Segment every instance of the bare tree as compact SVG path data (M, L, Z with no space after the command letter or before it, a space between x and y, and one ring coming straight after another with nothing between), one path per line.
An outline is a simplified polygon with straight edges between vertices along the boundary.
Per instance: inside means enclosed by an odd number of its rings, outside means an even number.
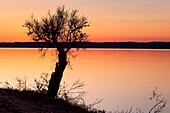
M58 7L55 14L48 13L47 16L42 17L40 20L37 19L32 16L30 19L25 22L24 27L28 28L28 30L27 34L36 42L44 42L50 46L52 46L56 48L56 50L58 61L56 64L55 72L51 73L51 78L49 82L48 91L48 95L55 97L57 94L63 74L64 71L68 62L67 55L76 42L86 42L88 37L87 34L82 31L82 29L88 26L89 26L89 24L86 17L78 15L78 10L74 10L70 12L66 10L64 6L60 7ZM41 50L46 50L41 54L45 56L46 52L49 48L41 48Z

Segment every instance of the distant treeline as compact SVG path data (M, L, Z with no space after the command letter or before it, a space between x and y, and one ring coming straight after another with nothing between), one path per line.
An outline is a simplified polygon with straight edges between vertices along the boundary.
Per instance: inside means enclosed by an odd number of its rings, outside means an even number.
M170 49L170 42L78 42L76 43L71 43L72 48L120 48L137 49ZM55 47L60 46L67 47L68 43L58 43L58 44L54 46L47 44L49 43L37 42L1 42L0 45L1 48L43 48L41 47L48 48L57 48Z

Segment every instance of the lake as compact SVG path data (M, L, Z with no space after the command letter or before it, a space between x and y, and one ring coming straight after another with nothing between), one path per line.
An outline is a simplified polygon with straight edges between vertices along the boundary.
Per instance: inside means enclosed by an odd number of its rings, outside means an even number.
M97 105L96 107L107 109L110 110L115 109L123 110L130 109L131 105L135 109L140 107L142 111L147 112L153 105L150 99L149 99L152 92L157 86L158 90L158 93L161 93L163 97L169 101L170 99L170 50L155 50L147 49L149 50L127 49L109 49L105 50L99 49L85 49L87 50L74 51L75 56L77 54L79 55L75 59L71 58L71 64L73 69L67 68L64 73L64 76L61 82L65 81L68 85L79 79L85 82L85 90L88 92L85 98L88 103L95 101L96 98L103 99L102 103ZM34 79L40 77L41 73L50 73L54 71L55 65L55 54L51 54L53 50L51 48L44 59L40 58L40 54L37 49L6 49L0 48L0 82L8 81L11 85L16 86L16 77L21 78L26 77L28 86L31 87L30 84L34 83ZM170 109L170 105L168 102L163 113L169 113Z

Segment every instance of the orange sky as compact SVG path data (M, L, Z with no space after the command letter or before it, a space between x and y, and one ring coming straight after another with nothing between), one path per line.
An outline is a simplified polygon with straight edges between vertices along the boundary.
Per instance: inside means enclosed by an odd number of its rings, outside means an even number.
M86 0L76 0L72 1L68 0L25 0L24 1L20 0L1 0L0 7L0 42L9 41L31 41L29 37L26 34L26 29L22 26L27 19L28 19L33 13L35 17L40 17L46 14L50 9L53 13L59 5L65 5L67 9L71 10L74 9L79 9L80 15L86 15L90 23L90 27L85 31L90 35L89 37L90 41L170 41L170 1L168 0L104 0L106 1L100 0L92 0L94 1Z

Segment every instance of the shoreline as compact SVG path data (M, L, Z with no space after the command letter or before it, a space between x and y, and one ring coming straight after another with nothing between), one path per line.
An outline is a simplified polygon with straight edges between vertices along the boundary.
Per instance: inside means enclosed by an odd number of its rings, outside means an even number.
M116 48L121 49L170 49L170 42L73 42L75 43L71 43L72 48L91 48L108 49L112 49ZM58 44L54 46L55 45L49 45L48 43L40 42L0 42L0 48L56 48L58 46L62 46L66 48L67 48L68 44L69 43L58 43ZM69 45L70 47L70 42Z

